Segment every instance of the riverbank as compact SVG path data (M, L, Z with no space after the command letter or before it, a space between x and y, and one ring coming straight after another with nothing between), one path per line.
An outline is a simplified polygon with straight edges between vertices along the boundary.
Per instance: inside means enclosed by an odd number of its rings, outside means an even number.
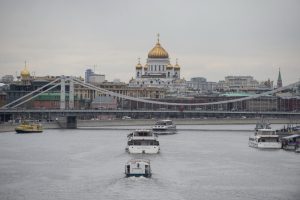
M77 120L77 127L83 129L89 128L108 129L112 129L107 127L118 126L124 126L123 130L130 130L133 128L126 128L126 126L151 126L158 120L154 119L130 119L126 120L117 119L113 120ZM234 119L230 118L222 119L213 119L207 118L209 119L172 119L176 125L232 125L255 124L259 119ZM13 131L18 124L10 124L6 123L0 125L0 132L8 132ZM283 119L285 118L280 119L276 118L277 119L265 119L272 124L286 124L290 123L290 119ZM61 128L57 122L48 122L43 124L44 129L59 129Z

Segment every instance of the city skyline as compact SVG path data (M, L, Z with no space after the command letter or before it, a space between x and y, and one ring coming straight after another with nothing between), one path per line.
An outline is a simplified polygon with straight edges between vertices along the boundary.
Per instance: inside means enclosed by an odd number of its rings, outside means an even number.
M24 67L24 61L27 60L29 70L38 76L47 75L63 75L84 76L85 70L96 65L96 73L105 74L107 80L119 79L127 83L135 75L135 66L139 57L144 66L148 53L156 42L156 34L160 33L160 42L169 53L173 65L177 57L182 70L181 75L187 80L197 76L206 78L211 81L223 80L225 76L234 75L249 75L260 81L270 79L276 81L280 67L284 85L294 82L299 81L300 50L299 1L289 1L225 1L191 1L187 2L181 1L140 1L123 2L97 1L79 2L63 1L46 2L36 1L0 1L0 20L2 27L0 34L0 66L1 72L0 76L19 73Z

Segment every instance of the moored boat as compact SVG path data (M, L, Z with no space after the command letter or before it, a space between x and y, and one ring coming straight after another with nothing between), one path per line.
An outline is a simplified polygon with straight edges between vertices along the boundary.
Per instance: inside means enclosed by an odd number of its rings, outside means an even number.
M176 127L176 126L173 122L172 120L159 120L161 121L157 121L155 125L152 127L152 131L156 134L160 135L175 134L177 132Z
M295 151L299 148L300 144L300 135L296 134L292 135L281 138L282 144L282 148L286 150L290 150Z
M256 130L254 135L249 137L249 140L248 145L251 147L263 149L279 149L283 146L282 145L279 138L280 137L276 134L275 130L271 129L267 128L269 129L258 129Z
M154 134L151 130L147 130L141 129L140 130L136 130L127 136L128 139L127 146L126 150L130 153L139 153L154 154L159 153L160 149L158 138L156 134Z
M43 132L43 128L41 124L34 123L28 122L24 121L26 122L22 122L22 124L21 124L15 128L16 133L39 133Z
M132 159L128 161L125 166L125 173L127 177L132 177L130 176L138 177L142 176L147 177L151 177L152 173L151 174L150 160L142 159Z
M283 127L283 128L276 130L276 132L278 135L285 136L289 136L297 134L300 134L300 128L299 124L298 126L291 125L293 124L288 124L288 125Z

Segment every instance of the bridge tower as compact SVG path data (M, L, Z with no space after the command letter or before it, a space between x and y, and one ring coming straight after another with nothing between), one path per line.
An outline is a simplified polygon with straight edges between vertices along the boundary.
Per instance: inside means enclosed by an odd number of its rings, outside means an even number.
M72 76L69 81L69 109L74 109L74 82Z
M60 108L61 110L65 110L65 77L63 76L61 76L61 85L60 100Z

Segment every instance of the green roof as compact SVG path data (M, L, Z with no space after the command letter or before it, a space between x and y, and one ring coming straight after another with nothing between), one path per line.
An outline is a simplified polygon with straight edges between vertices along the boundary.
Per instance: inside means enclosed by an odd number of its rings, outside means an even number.
M245 97L252 96L252 94L246 93L240 93L236 92L238 93L228 93L222 94L222 96L231 97Z
M47 101L45 100L54 101L60 101L60 93L45 93L41 94L34 99L36 100L40 100L44 101L42 100ZM66 96L66 100L70 99L69 98L69 94L67 93L64 95ZM74 96L74 100L77 100L77 98L78 97Z

